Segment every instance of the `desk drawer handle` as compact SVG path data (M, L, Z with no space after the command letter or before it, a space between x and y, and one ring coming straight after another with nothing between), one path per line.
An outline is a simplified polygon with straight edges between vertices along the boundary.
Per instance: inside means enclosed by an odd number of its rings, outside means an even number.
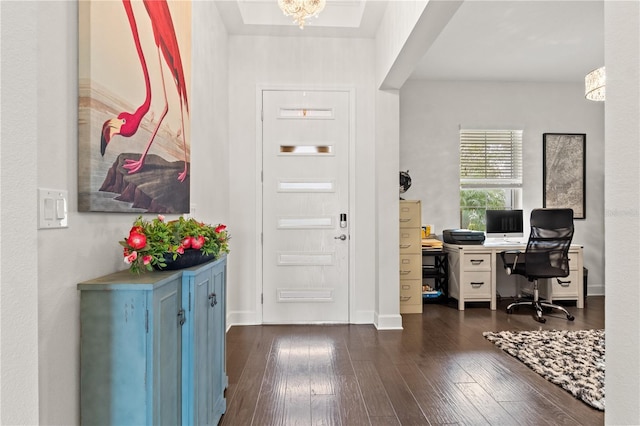
M483 261L484 263L484 259L470 259L470 263L472 263L474 265L480 265Z
M411 296L401 296L400 299L400 301L404 302L410 300L411 298Z
M565 281L563 281L558 278L556 278L559 285L566 287L570 286L571 282L571 280Z
M486 283L482 282L470 282L470 285L473 287L480 287Z
M405 290L410 290L411 288L411 286L409 285L402 285L402 289Z
M407 222L411 221L411 219L401 218L400 217L400 222Z
M400 244L400 248L407 248L411 247L411 244Z
M400 275L406 275L412 272L410 271L412 270L400 270Z

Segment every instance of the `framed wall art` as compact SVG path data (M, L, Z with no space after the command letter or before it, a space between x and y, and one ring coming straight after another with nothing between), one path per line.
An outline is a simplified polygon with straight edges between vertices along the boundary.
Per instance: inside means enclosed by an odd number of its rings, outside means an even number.
M191 1L169 0L128 0L114 1L87 0L79 2L79 83L78 172L78 211L156 213L184 213L190 210L190 165Z
M575 219L586 219L586 203L585 199L586 191L585 185L586 179L586 134L574 133L543 133L543 208L573 208Z

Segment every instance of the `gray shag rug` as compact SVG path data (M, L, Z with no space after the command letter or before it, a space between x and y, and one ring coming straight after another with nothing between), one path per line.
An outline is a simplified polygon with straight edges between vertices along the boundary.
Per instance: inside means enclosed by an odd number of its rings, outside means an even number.
M575 331L564 330L512 331L493 332L483 332L484 337L509 354L515 357L549 381L560 386L578 399L599 410L604 411L605 407L604 381L605 377L605 337L604 330L581 330Z

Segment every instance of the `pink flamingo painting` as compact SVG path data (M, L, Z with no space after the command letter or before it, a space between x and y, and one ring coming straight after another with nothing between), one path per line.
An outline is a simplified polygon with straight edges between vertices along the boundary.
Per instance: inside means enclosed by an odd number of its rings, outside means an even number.
M180 52L172 18L166 0L144 0L143 2L151 23L156 47L158 51L158 58L164 98L164 107L157 124L142 154L138 160L126 159L124 166L131 173L135 173L143 167L145 158L168 111L167 93L162 64L162 57L171 72L180 101L181 125L181 132L184 154L184 169L178 176L179 181L184 181L188 172L187 144L184 126L184 114L189 112L186 84ZM136 20L130 0L122 0L129 23L144 76L146 94L144 102L132 113L128 112L122 112L116 117L104 122L102 129L100 150L103 156L110 141L115 136L131 137L136 133L143 118L150 109L152 95L150 77L145 58L140 41Z

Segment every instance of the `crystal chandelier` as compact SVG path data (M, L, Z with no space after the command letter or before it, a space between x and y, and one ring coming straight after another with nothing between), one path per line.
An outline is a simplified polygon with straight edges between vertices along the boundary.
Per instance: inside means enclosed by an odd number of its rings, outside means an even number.
M585 96L588 100L597 101L605 101L605 85L606 79L605 68L604 66L592 71L585 76Z
M285 16L292 16L295 22L299 25L300 29L304 29L305 19L309 17L316 16L324 9L326 0L278 0L278 4Z

